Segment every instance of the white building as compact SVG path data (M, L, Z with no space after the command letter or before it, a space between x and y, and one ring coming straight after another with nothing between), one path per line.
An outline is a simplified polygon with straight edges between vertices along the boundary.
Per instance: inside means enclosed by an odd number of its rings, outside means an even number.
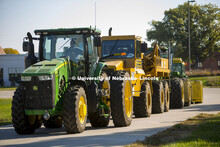
M18 86L18 85L15 81L19 79L22 72L24 71L25 67L25 54L8 54L4 55L0 55L0 86L2 86L2 82L3 80L4 86Z

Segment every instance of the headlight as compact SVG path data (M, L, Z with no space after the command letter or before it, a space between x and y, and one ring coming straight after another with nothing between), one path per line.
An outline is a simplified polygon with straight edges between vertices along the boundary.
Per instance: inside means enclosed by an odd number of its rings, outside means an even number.
M21 76L21 81L31 81L31 76Z
M47 75L43 76L38 76L38 79L41 81L48 80L52 80L53 76L51 75Z

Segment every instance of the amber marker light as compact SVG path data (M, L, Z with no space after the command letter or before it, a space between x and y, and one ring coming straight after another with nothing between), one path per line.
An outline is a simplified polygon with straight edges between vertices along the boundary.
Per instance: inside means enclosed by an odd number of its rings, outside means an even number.
M125 56L127 54L124 52L120 54L122 55L120 56Z

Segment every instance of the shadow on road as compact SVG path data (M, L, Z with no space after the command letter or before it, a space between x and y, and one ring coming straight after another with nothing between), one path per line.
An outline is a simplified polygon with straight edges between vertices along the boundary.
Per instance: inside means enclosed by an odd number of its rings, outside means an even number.
M6 135L10 137L4 137L2 134L0 140L8 140L10 145L10 140L19 139L25 139L30 140L35 139L38 141L30 141L33 143L19 143L16 145L11 145L14 146L33 146L31 147L38 146L88 146L86 147L93 146L119 146L129 144L135 142L136 140L130 138L139 138L140 140L144 140L145 136L149 136L158 132L159 131L165 130L167 127L154 128L144 129L133 131L126 132L126 128L125 126L123 131L122 129L121 132L105 134L106 135L94 135L87 131L92 130L96 130L100 128L87 127L86 131L82 133L83 134L66 134L64 128L56 129L51 129L41 128L37 130L35 134L27 135L20 135L16 134L12 126L7 126L7 129L0 129L0 134L8 133ZM104 131L108 131L109 128L114 128L112 127L106 127L105 129L101 128L103 132ZM41 138L45 138L43 137L47 137L48 139L44 141L43 142ZM55 138L53 137L56 136Z
M194 105L189 106L191 107L187 107L183 108L187 110L185 111L194 111L205 112L220 111L220 104L196 104Z

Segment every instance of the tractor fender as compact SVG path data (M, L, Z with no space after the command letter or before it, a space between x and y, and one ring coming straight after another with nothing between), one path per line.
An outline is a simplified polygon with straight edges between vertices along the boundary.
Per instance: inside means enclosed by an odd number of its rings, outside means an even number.
M88 86L88 91L87 89L88 95L88 99L87 97L88 103L88 113L93 113L97 111L98 101L98 86L99 80L93 80ZM104 68L107 68L107 65L104 63L100 62L98 63L93 76L96 77L100 77L101 73Z
M108 67L106 63L100 62L97 64L97 66L94 73L94 77L100 77L101 73L105 67L106 70ZM97 80L94 82L99 83L99 80Z

